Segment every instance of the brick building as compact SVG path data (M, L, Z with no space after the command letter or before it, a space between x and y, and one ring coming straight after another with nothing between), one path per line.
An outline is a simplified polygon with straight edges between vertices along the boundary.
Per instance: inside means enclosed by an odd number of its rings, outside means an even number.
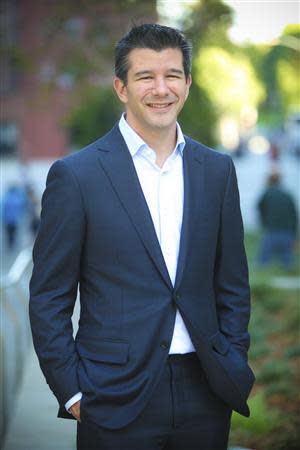
M14 156L20 161L26 163L34 159L56 159L69 151L68 133L64 125L65 116L75 103L82 100L82 94L88 85L105 86L111 81L114 42L129 28L132 23L152 22L156 21L156 2L139 0L104 0L80 0L76 2L69 0L2 0L0 8L0 21L2 40L1 58L2 62L0 90L1 94L0 141L0 157Z

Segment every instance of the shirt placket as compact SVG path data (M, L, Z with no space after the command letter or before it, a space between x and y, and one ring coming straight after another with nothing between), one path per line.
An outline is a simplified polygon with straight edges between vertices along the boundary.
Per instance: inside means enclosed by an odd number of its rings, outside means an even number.
M176 250L174 247L175 238L174 233L174 226L176 222L176 211L173 211L173 206L170 197L170 173L169 169L163 169L160 174L159 193L159 205L160 227L160 240L162 252L167 266L172 283L174 284L176 271L176 261L177 259L175 254Z

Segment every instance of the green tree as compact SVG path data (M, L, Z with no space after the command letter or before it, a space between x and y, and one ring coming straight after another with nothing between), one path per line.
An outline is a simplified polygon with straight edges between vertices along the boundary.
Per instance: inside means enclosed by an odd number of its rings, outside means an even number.
M276 78L281 100L281 101L286 112L293 106L300 107L300 84L299 80L300 74L300 25L288 25L285 29L279 41L279 45L284 48L284 52L277 62Z
M270 47L260 49L262 57L256 67L259 75L266 87L267 96L261 107L260 112L266 119L266 121L280 123L284 118L292 106L300 106L300 85L299 81L300 71L300 25L288 25L285 29L279 39Z
M187 6L188 10L182 21L181 27L193 44L193 52L194 56L192 68L192 72L193 82L188 100L181 114L180 119L183 126L184 130L194 138L210 146L216 146L216 127L219 115L218 106L211 97L206 82L200 75L200 68L198 61L202 53L207 47L214 46L226 47L231 45L226 34L229 27L232 22L232 9L222 1L218 0L201 0L203 1L193 2Z
M231 114L239 117L241 111L244 106L257 108L256 107L264 97L264 89L262 83L257 79L256 72L248 57L240 52L230 52L221 48L212 46L201 50L197 58L196 62L198 69L198 83L203 86L220 114Z
M69 129L71 142L77 147L83 147L95 140L109 131L120 116L122 109L121 105L113 91L110 87L100 89L96 88L90 88L88 92L86 92L86 101L76 108L74 108L67 118L65 125Z
M194 54L197 55L202 45L207 45L208 41L215 41L218 35L218 42L224 44L224 38L227 29L231 22L231 9L221 1L217 0L204 0L192 4L189 9L181 26L193 43L194 50ZM195 81L191 87L190 94L185 106L180 115L180 123L182 124L184 132L208 145L212 146L216 144L215 135L215 126L217 119L217 107L210 99L204 86L197 81L198 67L194 64L192 70L192 74ZM117 118L118 107L109 112L109 118L105 117L110 109L109 100L104 108L102 103L108 97L108 92L105 93L104 98L96 91L96 95L86 96L82 107L77 107L74 113L72 113L67 123L71 133L72 138L72 142L79 146L102 134L99 125L100 120L105 126L113 122L113 118ZM141 2L125 2L128 8L133 6L136 7ZM110 36L108 43L112 44L112 39ZM110 96L115 100L114 94L111 92Z

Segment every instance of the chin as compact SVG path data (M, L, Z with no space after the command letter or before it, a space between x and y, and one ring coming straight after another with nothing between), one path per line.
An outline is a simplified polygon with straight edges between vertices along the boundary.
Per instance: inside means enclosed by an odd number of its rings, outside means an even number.
M176 116L175 118L165 117L161 116L163 117L158 117L153 120L151 120L149 121L149 125L156 128L160 128L160 129L172 126L175 122L176 124Z

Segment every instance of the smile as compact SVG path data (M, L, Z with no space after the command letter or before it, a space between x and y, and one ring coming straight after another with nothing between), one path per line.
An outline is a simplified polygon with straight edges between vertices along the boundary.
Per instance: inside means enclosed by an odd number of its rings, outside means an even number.
M148 106L152 108L159 109L163 109L168 107L172 105L172 103L156 104L158 103L150 103L146 106Z

